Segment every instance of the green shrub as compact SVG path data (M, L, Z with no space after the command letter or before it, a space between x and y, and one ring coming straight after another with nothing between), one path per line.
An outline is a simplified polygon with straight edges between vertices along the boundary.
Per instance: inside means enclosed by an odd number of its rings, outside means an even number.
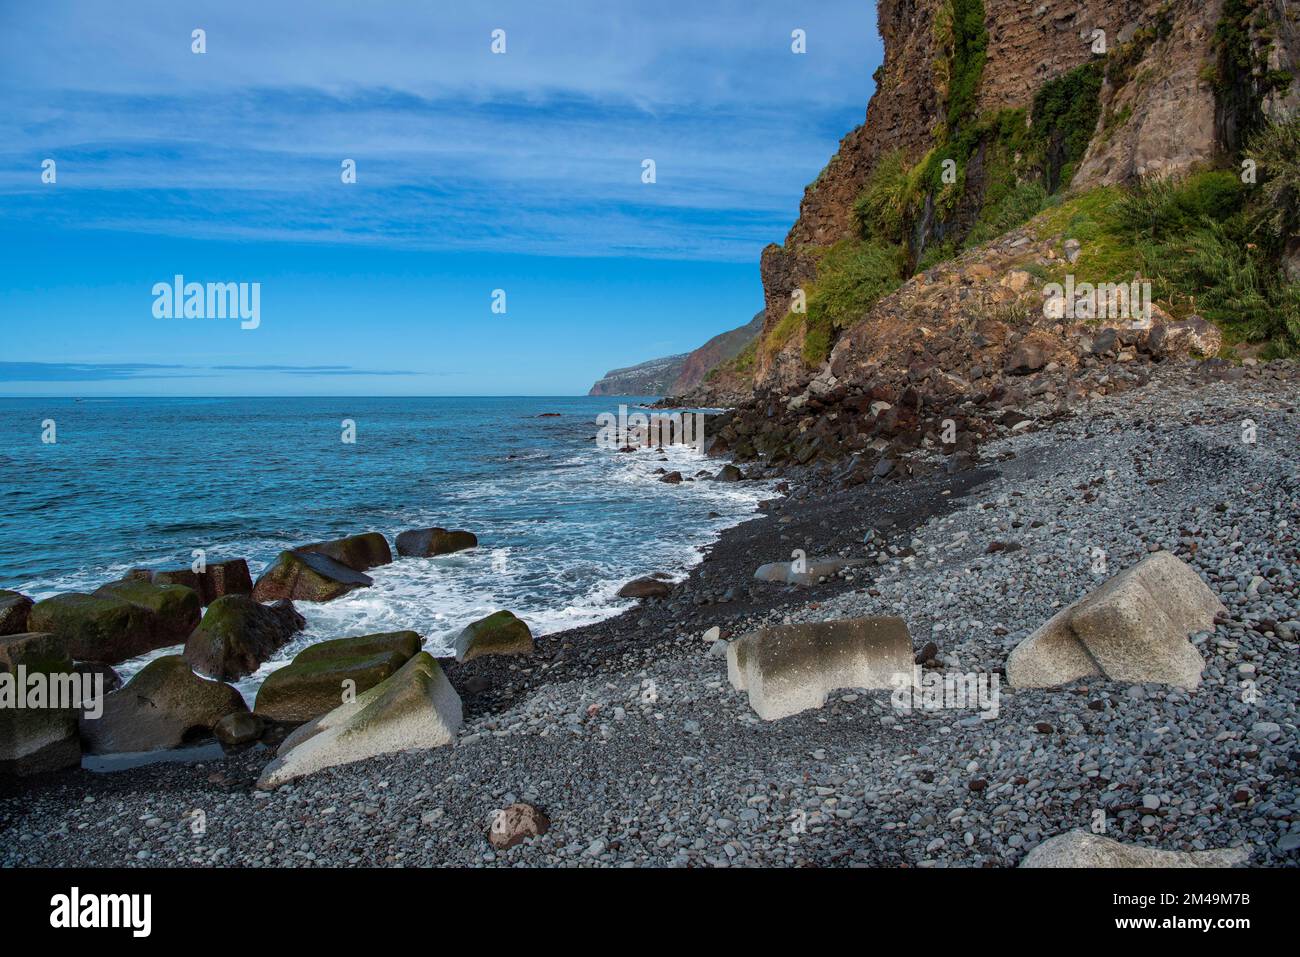
M817 278L808 296L802 356L809 365L817 365L827 357L839 332L857 323L878 300L900 285L903 259L901 246L871 241L844 240L825 250L817 263Z
M1300 233L1300 117L1283 124L1271 125L1253 136L1244 155L1255 161L1261 196L1256 202L1260 212L1258 221L1273 242L1279 246Z
M1228 171L1210 171L1179 178L1147 178L1118 203L1115 211L1117 226L1139 237L1152 238L1187 232L1199 228L1207 221L1225 221L1241 210L1245 196L1239 177Z
M909 209L914 200L914 185L912 171L902 151L898 150L888 154L879 160L854 204L854 212L864 237L884 239L889 242L900 242L909 216Z

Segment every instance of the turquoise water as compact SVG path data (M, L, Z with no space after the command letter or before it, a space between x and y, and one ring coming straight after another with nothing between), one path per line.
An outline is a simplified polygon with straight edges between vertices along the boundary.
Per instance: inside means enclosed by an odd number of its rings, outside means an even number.
M472 530L480 537L478 549L438 559L402 559L371 572L375 585L326 604L299 603L309 630L242 686L246 692L310 641L392 629L414 628L439 649L470 620L505 607L518 613L540 634L597 621L629 606L614 594L627 579L656 570L681 575L698 559L697 547L750 514L769 491L756 483L659 483L655 468L680 468L684 475L719 466L686 449L626 454L596 448L597 414L617 411L620 398L420 398L0 399L0 586L42 598L59 592L92 589L136 566L183 567L199 547L210 562L245 557L254 576L284 547L365 531L380 531L392 541L401 529L435 525ZM42 421L54 419L57 442L42 444ZM356 444L341 442L344 418L355 422Z

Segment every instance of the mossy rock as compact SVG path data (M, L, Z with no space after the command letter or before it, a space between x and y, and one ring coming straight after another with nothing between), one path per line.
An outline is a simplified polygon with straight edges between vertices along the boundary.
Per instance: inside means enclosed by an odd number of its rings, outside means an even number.
M260 576L254 586L252 596L259 601L286 599L320 602L332 600L359 588L374 584L371 578L324 554L311 552L285 551Z
M383 651L367 656L343 657L332 656L303 661L298 659L268 676L259 689L254 710L267 718L283 722L306 722L323 715L346 702L347 696L363 693L394 674L410 658L396 651Z
M80 725L83 744L90 753L138 752L178 747L191 740L208 735L222 718L230 714L248 711L240 693L232 686L196 676L182 656L164 656L149 663L120 690L107 696L102 715L96 719L82 718Z
M198 594L203 605L209 605L216 599L228 594L251 594L253 586L247 563L244 559L234 559L207 565L202 573L196 573L190 568L163 570L152 573L151 579L154 584L180 584L193 588Z
M228 595L215 600L185 644L184 659L196 672L224 680L234 680L252 673L289 641L306 623L289 601L280 601L266 607L247 595Z
M333 658L347 658L367 656L383 653L399 653L404 662L419 652L423 641L420 635L413 631L388 632L329 640L313 644L302 651L294 659L294 664Z
M29 612L28 626L30 631L52 633L59 639L68 655L77 660L115 664L176 642L174 635L158 635L156 614L149 608L113 595L94 595L66 593L36 602Z
M32 599L17 592L5 590L0 590L0 636L24 633L28 631L28 621L30 610L34 603Z
M439 527L403 531L397 538L398 555L412 557L431 557L476 547L479 543L475 534L462 530L449 530Z
M157 616L155 625L158 639L166 644L177 644L183 642L199 622L202 612L202 606L197 592L188 586L176 584L157 584L146 582L127 580L107 584L97 589L94 595L99 596L115 597L149 609Z
M455 642L457 660L464 662L483 655L530 655L534 650L533 638L527 625L511 612L503 610L470 624L460 633Z
M358 572L363 572L371 568L391 563L393 559L390 548L384 536L376 532L369 532L333 540L305 545L294 550L298 552L322 554Z
M24 776L77 765L80 760L80 747L77 729L77 718L75 709L43 707L15 708L0 700L0 775ZM34 673L49 676L74 674L74 665L55 636L42 633L21 633L0 637L0 671L16 676L20 665L29 679Z

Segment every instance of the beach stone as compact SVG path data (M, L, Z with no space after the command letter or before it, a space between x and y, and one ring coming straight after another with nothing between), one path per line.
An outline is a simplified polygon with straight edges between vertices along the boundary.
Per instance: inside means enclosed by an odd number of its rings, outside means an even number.
M214 734L221 743L228 746L236 746L249 743L260 739L265 730L265 721L261 716L246 711L227 714L216 723L213 729Z
M476 547L479 539L472 533L462 530L449 530L439 527L403 531L397 537L397 549L399 555L411 557L431 557Z
M79 764L81 753L77 724L77 711L73 708L16 708L7 703L0 705L0 775L23 776L51 771ZM44 633L20 633L0 637L0 672L14 677L0 680L16 682L20 665L24 675L43 674L49 679L74 674L74 665L56 636ZM25 689L16 685L12 689L15 694L25 693Z
M730 463L723 466L714 477L714 481L725 482L736 482L741 480L742 475L740 469L733 464Z
M115 664L177 642L169 635L160 637L156 625L156 615L151 609L109 594L93 595L78 593L66 593L36 602L29 612L28 627L30 631L54 634L63 645L65 651L72 659Z
M288 723L309 721L343 704L345 692L359 695L392 675L420 649L420 635L409 632L362 636L318 643L303 651L291 663L268 676L259 689L254 710L267 718Z
M534 649L534 642L527 624L510 612L503 610L471 623L455 638L456 661L462 662L486 655L531 655Z
M234 559L223 562L207 564L203 572L197 573L190 568L155 571L152 575L153 584L180 584L189 586L197 592L203 605L208 606L216 599L228 594L239 594L248 595L252 593L253 584L246 560L242 559Z
M0 590L0 636L24 633L28 632L28 620L30 610L35 603L32 599L17 592L6 590Z
M386 538L381 534L374 531L302 546L293 550L302 553L319 554L324 555L357 572L364 572L371 568L388 564L393 561L392 553Z
M198 593L188 586L135 581L118 581L101 586L93 594L99 597L115 597L149 609L154 613L154 625L156 640L163 646L183 643L199 621L202 614L202 607Z
M488 831L488 839L492 846L499 850L508 849L522 842L528 838L542 836L549 828L550 822L548 817L538 809L530 804L519 802L511 805L497 812Z
M89 675L93 678L97 675L102 683L102 689L104 693L115 691L123 685L123 680L116 670L111 666L95 662L74 662L74 671L80 674Z
M258 601L286 599L320 602L332 600L361 587L368 587L374 583L371 578L324 554L309 552L283 551L254 584L252 597Z
M811 558L800 563L792 562L775 562L762 565L755 571L754 578L760 581L807 586L817 584L821 578L835 575L844 568L859 566L865 564L864 560L831 558L819 559ZM802 566L802 571L796 570Z
M894 687L894 675L913 675L913 647L906 624L900 618L881 616L761 628L734 641L727 648L728 677L734 689L748 692L750 705L761 718L771 721L824 705L831 691L847 688L877 689Z
M82 717L79 728L86 751L93 754L147 751L177 747L198 736L211 732L220 720L229 714L248 711L237 688L195 675L183 656L173 655L158 658L148 664L122 688L106 697L102 716L96 719Z
M670 594L672 589L671 583L662 581L652 577L642 577L629 582L618 591L617 596L621 598L635 599L664 597Z
M669 484L680 484L683 480L683 478L680 471L671 471L661 476L658 481Z
M185 643L184 659L196 672L222 680L234 680L252 673L305 626L305 621L289 601L279 601L267 607L245 595L228 595L215 600Z
M295 730L282 744L275 759L264 769L257 786L262 790L271 790L289 781L320 770L393 752L441 747L452 742L463 721L461 700L435 659L426 652L420 652L389 678L347 703Z
M1067 683L1081 677L1101 675L1118 682L1171 684L1190 689L1198 686L1205 662L1187 637L1195 631L1213 630L1215 616L1226 611L1196 572L1169 552L1158 551L1111 578L1100 587L1058 613L1014 649L1008 659L1006 671L1009 684L1021 687L1048 687Z
M1130 845L1083 830L1074 830L1045 840L1032 849L1020 863L1022 868L1223 868L1243 864L1249 859L1251 852L1247 847L1230 848L1193 852L1171 851Z

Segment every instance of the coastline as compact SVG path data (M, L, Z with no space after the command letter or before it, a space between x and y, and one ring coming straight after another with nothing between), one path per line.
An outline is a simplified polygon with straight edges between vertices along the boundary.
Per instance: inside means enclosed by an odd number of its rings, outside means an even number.
M1260 624L1300 616L1296 601L1297 387L1294 371L1170 390L1158 375L1144 388L1092 402L1086 413L990 441L979 469L837 488L828 473L792 472L790 497L766 501L759 516L724 531L672 594L593 625L542 636L532 659L483 658L446 668L465 705L466 723L454 747L392 755L326 771L266 795L253 785L272 752L257 747L194 765L154 765L112 775L73 770L2 786L0 826L13 834L0 859L4 865L274 865L781 865L1014 866L1039 840L1089 823L1100 807L1120 840L1177 850L1249 845L1252 866L1288 863L1287 831L1300 816L1292 787L1297 644ZM1004 689L1000 716L988 723L973 712L897 715L886 692L835 691L824 707L771 723L760 721L726 680L726 666L701 634L714 625L731 637L766 623L899 613L909 625L916 650L933 640L938 669L998 671L1012 646L1094 582L1084 559L1092 547L1103 547L1120 569L1155 547L1169 547L1196 568L1229 607L1232 617L1199 643L1207 675L1198 691L1086 679L1056 690ZM803 547L809 555L863 554L866 530L882 532L886 543L869 565L808 589L754 582L753 568ZM493 811L517 800L535 802L553 819L550 833L507 851L494 851L483 836ZM1268 678L1269 692L1253 710L1238 700L1235 677L1244 663ZM1242 450L1234 435L1244 414L1259 421L1261 447ZM206 810L208 834L187 833L192 808ZM1240 530L1236 550L1216 534L1226 525Z

